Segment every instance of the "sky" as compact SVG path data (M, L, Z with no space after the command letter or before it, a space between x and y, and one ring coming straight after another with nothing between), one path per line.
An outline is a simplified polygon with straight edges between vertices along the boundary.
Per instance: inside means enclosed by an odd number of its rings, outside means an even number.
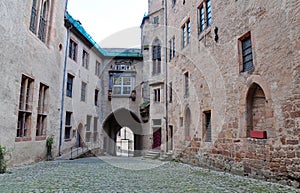
M142 21L144 14L146 14L148 10L148 0L68 0L68 12L74 19L79 20L84 28L101 47L108 47L125 48L140 47L140 25Z

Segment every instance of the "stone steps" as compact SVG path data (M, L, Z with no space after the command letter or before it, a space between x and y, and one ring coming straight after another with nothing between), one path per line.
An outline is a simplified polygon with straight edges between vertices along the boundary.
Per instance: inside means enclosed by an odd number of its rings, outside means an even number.
M156 159L160 157L160 151L150 150L149 151L148 150L144 156L144 158L149 159Z

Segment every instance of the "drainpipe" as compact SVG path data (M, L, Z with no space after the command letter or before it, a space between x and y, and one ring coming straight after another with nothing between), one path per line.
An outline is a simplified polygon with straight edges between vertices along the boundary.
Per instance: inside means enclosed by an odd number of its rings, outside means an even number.
M165 89L166 87L165 93L166 101L165 105L166 111L166 139L167 139L169 140L168 137L168 65L167 61L168 61L167 57L168 53L167 44L167 0L164 0L164 36L165 56ZM168 151L168 141L166 140L166 150Z
M62 137L63 124L64 110L64 106L65 90L66 74L66 70L68 53L69 41L70 31L72 27L72 25L70 25L67 30L67 36L66 40L65 55L64 61L63 74L63 79L61 95L61 106L60 111L61 109L60 118L60 125L59 142L59 156L61 156ZM65 9L64 18L66 19L67 10L68 0L66 0Z

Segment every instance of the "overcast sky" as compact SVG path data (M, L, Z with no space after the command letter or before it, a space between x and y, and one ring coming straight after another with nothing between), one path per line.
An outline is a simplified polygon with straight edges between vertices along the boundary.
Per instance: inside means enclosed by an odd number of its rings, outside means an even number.
M148 5L147 6L148 0L68 0L68 12L76 19L80 21L85 29L93 38L97 42L103 47L140 47L140 25L142 21L144 14L147 13Z

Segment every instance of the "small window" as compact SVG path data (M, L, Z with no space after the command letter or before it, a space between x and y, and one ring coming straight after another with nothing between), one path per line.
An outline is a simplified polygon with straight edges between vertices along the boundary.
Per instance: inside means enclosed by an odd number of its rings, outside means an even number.
M191 31L190 20L186 20L188 21L182 26L182 45L184 49L190 42L192 40L190 39L191 37Z
M170 82L169 85L169 103L172 103L173 101L173 95L172 82Z
M81 88L81 101L85 102L86 100L86 95L87 83L83 82L82 81Z
M127 76L114 76L113 79L113 94L118 95L130 95L131 93L132 87L133 77Z
M208 112L204 112L204 123L203 136L205 140L205 142L211 142L212 138L211 122L211 111L206 111Z
M89 54L84 50L83 49L82 58L82 66L87 69L88 69L89 58Z
M101 66L100 62L96 61L95 68L95 75L99 77L100 77L101 73Z
M174 6L176 4L176 0L172 0L172 5Z
M158 40L154 43L156 44L152 47L153 54L152 52L152 60L153 66L152 71L152 75L157 75L161 73L161 49L160 42Z
M159 23L159 16L155 16L153 19L153 23L156 27Z
M252 48L251 35L249 31L248 33L247 33L239 39L239 44L240 62L240 68L241 72L243 72L250 71L254 69L253 58Z
M74 76L73 76L70 74L68 74L67 77L67 85L66 92L66 96L71 97L72 97L72 93L73 83Z
M184 79L185 83L184 82L185 90L185 97L188 97L189 95L189 74L187 71L184 75Z
M47 121L48 103L48 93L49 87L41 83L40 86L39 94L38 107L38 114L36 132L36 136L44 136L46 135Z
M199 6L198 10L198 14L199 22L198 20L199 26L198 25L199 31L199 33L203 32L207 27L211 26L212 22L212 15L211 6L211 2L210 0L206 0Z
M159 102L161 101L161 97L160 99L161 96L160 93L160 89L158 88L159 89L154 89L154 102L160 103Z
M69 58L70 58L75 61L77 61L77 52L78 46L76 42L74 40L70 39L69 46Z
M97 89L95 89L94 100L94 105L97 106L98 106L99 90Z
M18 138L26 137L30 137L31 130L32 108L33 94L34 80L24 75L22 75L20 92L19 105L18 117L16 138L17 137Z
M65 140L69 140L71 137L72 124L71 123L72 116L72 112L66 112L65 125L65 133L64 137L65 136L64 138Z
M176 45L175 39L175 35L169 42L169 47L170 47L169 51L169 55L170 61L175 57L176 53L176 49L175 45Z

